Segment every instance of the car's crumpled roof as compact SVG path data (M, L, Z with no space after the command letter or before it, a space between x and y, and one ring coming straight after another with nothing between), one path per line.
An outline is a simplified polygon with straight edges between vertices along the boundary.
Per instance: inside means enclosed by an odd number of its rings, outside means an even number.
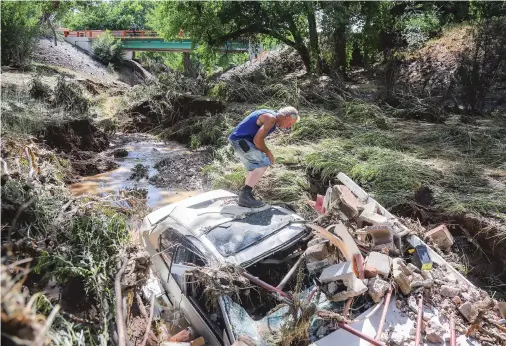
M270 207L268 208L248 215L239 219L226 222L219 225L206 232L206 236L213 244L223 257L227 257L243 250L250 246L257 244L263 239L271 235L286 226L292 221L296 220L296 216L285 211L279 208Z

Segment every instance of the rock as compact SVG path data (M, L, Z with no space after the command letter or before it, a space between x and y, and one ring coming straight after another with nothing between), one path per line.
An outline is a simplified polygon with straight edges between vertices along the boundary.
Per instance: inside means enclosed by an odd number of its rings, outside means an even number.
M452 298L458 295L460 291L460 289L458 288L446 285L442 285L439 293L444 296L447 297Z
M429 321L429 325L426 331L426 336L427 340L433 343L439 344L443 342L444 340L445 329L437 319L438 318L433 318Z
M377 252L371 252L366 260L364 271L366 278L371 278L380 275L386 279L390 275L392 263L392 259L387 255Z
M477 302L481 300L481 295L479 291L473 288L469 288L466 292L462 292L462 298L467 301L473 302L473 303Z
M478 311L472 303L468 301L461 305L459 308L460 313L470 322L474 322L478 315Z
M398 309L400 310L403 306L404 305L403 301L399 300L396 300L396 305L397 309Z
M306 256L308 262L314 262L323 260L329 256L328 248L326 243L320 243L307 248L305 252L305 256Z
M402 263L403 263L402 259L396 257L393 261L393 274L394 280L403 294L408 295L411 291L410 281L406 274L404 272L402 268Z
M380 302L382 298L386 293L388 290L390 286L391 285L387 282L378 277L376 277L369 280L368 287L368 291L374 302L376 303Z
M447 227L443 224L425 233L424 237L426 238L430 238L439 248L446 249L450 248L453 244L454 240Z
M123 148L118 148L120 149L115 149L112 153L115 158L121 158L126 157L128 156L128 152L127 150Z
M394 329L390 337L390 341L394 344L393 345L403 346L403 345L408 338L405 334L405 332L399 329Z
M322 338L327 335L328 331L328 327L324 325L320 326L316 333L316 334L318 338Z
M429 272L431 271L426 270L422 270L421 273L422 277L427 280L433 280L433 277L431 273ZM418 269L417 267L413 265L416 269Z
M330 282L327 286L327 291L329 294L330 295L334 295L336 292L338 288L338 284L335 282Z
M424 279L422 275L417 273L413 273L412 276L412 281L423 281Z
M453 297L452 301L457 305L460 305L462 302L460 297L458 296L454 296L456 297Z

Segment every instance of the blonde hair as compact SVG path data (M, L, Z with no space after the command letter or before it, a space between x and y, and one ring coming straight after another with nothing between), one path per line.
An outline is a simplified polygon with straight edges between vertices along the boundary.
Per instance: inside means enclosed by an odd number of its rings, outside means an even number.
M296 122L299 122L300 118L300 117L296 108L291 106L286 106L288 107L283 107L278 110L277 114L280 115L285 116L289 116L296 119Z

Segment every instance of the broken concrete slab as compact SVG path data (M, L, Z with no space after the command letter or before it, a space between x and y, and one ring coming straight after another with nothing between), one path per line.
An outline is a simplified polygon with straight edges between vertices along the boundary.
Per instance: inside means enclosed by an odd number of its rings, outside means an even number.
M351 212L353 216L357 215L364 209L363 205L348 187L344 185L339 185L337 186L337 190L339 193L339 197L341 201Z
M361 221L366 222L372 225L384 224L385 223L389 221L386 217L376 213L373 213L368 211L364 211L360 214L359 219Z
M334 301L341 301L364 293L368 289L361 280L357 278L354 272L352 263L348 262L342 262L325 268L320 276L319 281L323 283L328 283L335 282L339 286L347 288L329 297L329 300Z
M465 302L464 304L460 305L458 309L459 309L460 313L470 322L474 322L478 315L478 311L472 302Z
M330 266L324 269L319 278L320 283L328 283L339 280L342 280L345 285L352 281L352 279L356 277L353 271L353 266L351 262L342 262Z
M394 258L393 261L392 269L394 280L403 294L408 295L411 291L410 281L404 270L405 264L402 259L398 258Z
M379 303L388 290L390 286L391 285L387 282L378 277L376 277L368 281L368 290L369 294L375 303Z
M364 271L366 278L371 278L380 275L384 278L388 278L391 272L392 260L388 255L382 253L376 252L371 252L366 259Z
M451 247L452 246L454 242L453 238L446 225L444 224L443 224L425 233L424 237L427 238L425 239L430 238L437 246L443 249L447 249Z
M320 272L325 268L330 266L335 263L335 259L327 258L320 261L308 262L307 261L306 267L310 274L314 275Z
M310 262L320 261L324 259L329 256L328 248L326 243L320 243L315 245L311 246L306 249L305 254L307 261Z
M355 194L359 200L363 201L367 201L367 200L369 196L366 192L344 173L340 172L337 177L337 178Z

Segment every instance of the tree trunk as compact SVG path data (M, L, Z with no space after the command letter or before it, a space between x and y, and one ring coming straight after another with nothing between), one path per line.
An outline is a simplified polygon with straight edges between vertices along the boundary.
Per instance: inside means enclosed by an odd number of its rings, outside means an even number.
M183 55L184 75L188 77L194 77L196 76L195 69L191 61L189 52L184 52Z
M346 25L342 24L337 26L334 32L334 68L344 77L346 73L346 64L347 60L346 49Z
M322 61L319 46L317 28L315 15L313 5L312 3L307 3L307 12L309 28L309 44L313 61L316 63L315 69L315 73L319 76L322 72Z
M311 74L312 73L311 58L310 53L307 47L303 45L299 45L293 48L295 48L296 49L300 56L303 62L306 69L307 74Z

